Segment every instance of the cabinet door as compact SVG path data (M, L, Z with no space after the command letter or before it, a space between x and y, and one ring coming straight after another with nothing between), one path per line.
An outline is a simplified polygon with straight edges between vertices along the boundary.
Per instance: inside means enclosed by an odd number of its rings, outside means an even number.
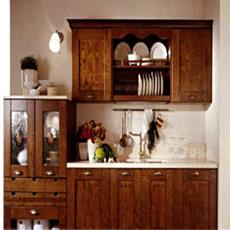
M111 228L118 229L137 229L141 228L141 215L142 209L140 199L143 195L141 192L141 170L123 169L117 170L111 170Z
M173 93L172 102L203 102L207 103L212 101L212 31L209 29L182 29L174 31L173 46L172 54L173 60Z
M142 212L143 228L150 229L172 229L172 223L173 217L172 213L173 205L173 172L169 170L155 169L147 170L142 170L142 194L144 194L142 197Z
M4 102L4 162L4 172L6 177L30 177L34 176L34 104L33 100L11 100L6 99Z
M109 178L110 178L108 170L98 169L68 169L68 182L67 189L68 197L67 206L68 210L67 223L68 221L67 228L74 229L108 229L110 225L110 214L109 205L110 197Z
M73 98L75 98L79 101L111 101L111 39L110 30L106 29L80 29L73 31Z
M175 201L174 218L175 228L198 229L217 229L217 211L216 207L217 203L216 172L215 170L200 170L195 169L193 170L177 170L175 178L175 198L174 196Z
M57 207L36 207L30 206L32 207L5 207L4 210L4 228L7 229L52 229L50 228L56 227L62 229L66 229L66 209L62 207L63 208Z
M65 177L66 173L67 141L67 102L60 100L36 100L36 137L35 160L35 175L39 177Z

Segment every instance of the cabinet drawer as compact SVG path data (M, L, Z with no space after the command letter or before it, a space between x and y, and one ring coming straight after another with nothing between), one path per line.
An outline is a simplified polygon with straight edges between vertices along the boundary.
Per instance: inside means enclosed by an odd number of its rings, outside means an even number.
M46 183L45 190L47 192L66 192L66 179L59 179L55 178L53 179L49 178L51 179L46 179Z
M102 171L104 170L98 169L91 169L85 168L87 169L80 169L76 170L76 178L79 179L90 179L88 180L97 179L101 179L102 175Z
M134 170L130 169L119 169L118 172L118 178L121 179L125 179L123 178L129 179L133 179L134 177Z
M141 172L145 175L142 176L147 176L149 178L156 180L166 180L167 176L167 170L157 169L152 169L148 170L144 170Z
M201 169L188 169L183 170L183 179L184 181L189 180L209 180L209 170Z
M23 192L24 190L24 179L20 178L4 178L4 191L19 191Z
M10 210L10 215L13 220L13 218L16 219L57 219L59 215L60 209L55 207L12 207Z
M24 192L22 191L31 192L44 192L45 190L45 179L41 179L37 178L36 179L32 178L5 178L4 189L6 191L18 192L19 191Z

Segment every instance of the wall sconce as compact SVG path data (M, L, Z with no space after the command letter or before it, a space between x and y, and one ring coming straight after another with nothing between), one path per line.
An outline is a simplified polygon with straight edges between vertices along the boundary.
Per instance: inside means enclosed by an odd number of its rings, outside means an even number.
M55 31L51 36L49 43L49 49L52 51L50 52L57 53L60 51L60 45L64 39L64 36L62 32Z

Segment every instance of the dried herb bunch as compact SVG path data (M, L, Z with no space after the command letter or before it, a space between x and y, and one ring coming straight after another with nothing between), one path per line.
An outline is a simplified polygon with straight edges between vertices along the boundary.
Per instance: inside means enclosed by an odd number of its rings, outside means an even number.
M30 69L37 70L38 66L38 63L36 58L35 58L31 55L32 56L27 56L21 59L20 61L21 65L21 69Z

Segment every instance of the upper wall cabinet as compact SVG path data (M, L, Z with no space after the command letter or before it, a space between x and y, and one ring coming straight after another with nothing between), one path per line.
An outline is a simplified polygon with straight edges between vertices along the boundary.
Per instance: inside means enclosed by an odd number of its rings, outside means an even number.
M212 29L192 28L182 28L174 31L175 40L174 41L174 57L173 80L173 87L172 102L203 102L208 103L212 101Z
M196 102L209 103L212 99L212 21L184 20L90 20L84 19L74 20L68 20L72 31L73 83L73 98L79 101L85 102L89 101L93 102L104 101L139 101L162 102Z
M110 30L106 29L84 29L73 30L73 97L80 101L111 101L111 54Z

